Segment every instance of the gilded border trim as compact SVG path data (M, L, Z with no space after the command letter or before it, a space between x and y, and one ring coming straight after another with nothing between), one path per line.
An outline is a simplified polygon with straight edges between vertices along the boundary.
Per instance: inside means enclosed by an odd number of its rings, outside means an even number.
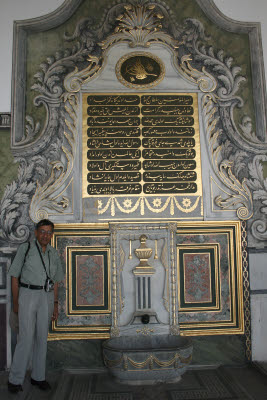
M219 335L240 334L244 334L245 330L244 323L244 316L243 284L242 240L241 233L241 225L240 221L196 221L192 222L185 222L177 224L177 234L190 234L194 235L201 234L226 234L228 237L228 255L230 263L229 278L229 294L231 299L230 304L230 316L229 320L211 321L213 322L206 321L190 323L184 322L180 322L181 335L195 336L202 335ZM179 270L177 260L177 269Z
M208 311L214 311L212 312L220 311L221 299L221 293L219 281L220 273L220 264L219 262L220 252L219 243L209 243L201 245L202 244L178 245L177 248L177 260L178 282L182 281L181 280L179 264L180 256L180 252L184 249L193 251L188 254L193 254L195 250L203 250L202 254L204 255L204 250L214 250L214 258L215 268L214 272L215 278L214 276L215 290L215 302L216 302L214 306L207 307L206 305L202 307L201 306L197 307L192 306L192 308L181 307L180 305L182 302L181 293L181 289L179 285L178 286L179 310L179 312L185 311L183 312ZM211 271L210 273L210 290L211 300L203 302L201 303L210 303L212 300L212 296L211 291L212 293L211 282ZM193 304L197 302L188 303L190 302L183 302L187 304ZM184 283L185 285L185 278Z
M68 311L66 315L68 316L77 315L103 314L107 314L111 312L111 302L110 279L110 248L107 246L67 246L66 249L67 255L66 253L67 269L67 274L66 276L68 287L66 302ZM87 310L81 307L81 309L73 309L73 305L72 300L74 295L73 292L76 291L77 277L77 269L76 272L76 283L73 282L73 276L72 253L76 251L82 252L86 253L91 252L106 252L107 266L107 288L105 288L105 277L103 273L103 298L105 295L105 289L108 291L107 297L108 301L107 308L101 309L93 309L93 305L91 310ZM76 304L77 307L80 306Z

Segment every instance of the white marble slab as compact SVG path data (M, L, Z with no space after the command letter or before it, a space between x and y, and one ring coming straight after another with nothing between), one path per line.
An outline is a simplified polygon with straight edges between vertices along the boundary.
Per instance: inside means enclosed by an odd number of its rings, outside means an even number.
M128 88L118 81L115 71L116 65L120 58L127 54L138 52L150 53L161 59L165 66L165 75L162 81L157 85L155 87L149 88L149 92L195 92L199 91L197 84L194 84L182 77L174 66L173 53L166 46L160 45L151 45L149 48L145 49L143 47L129 48L127 44L121 44L115 45L106 53L104 68L95 78L83 85L82 90L84 92L90 91L91 92L111 92L115 91L120 92L136 92L137 88ZM137 92L147 92L146 88L141 90Z
M267 361L267 294L251 294L251 325L252 347L252 361Z
M250 282L250 289L253 290L267 290L267 262L266 253L251 253L253 254L249 254L249 260Z

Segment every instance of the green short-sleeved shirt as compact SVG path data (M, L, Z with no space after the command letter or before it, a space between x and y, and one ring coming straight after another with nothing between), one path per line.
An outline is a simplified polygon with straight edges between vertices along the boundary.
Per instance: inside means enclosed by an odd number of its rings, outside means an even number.
M48 244L44 254L38 241L35 240L30 243L30 247L24 263L24 259L28 248L28 243L25 243L19 246L15 257L8 271L8 275L15 277L20 277L20 281L27 284L43 286L45 283L47 277L44 268L41 258L40 259L40 253L43 259L46 268L47 274L54 282L59 282L63 280L64 276L62 266L57 250ZM37 246L38 246L41 252L39 253Z

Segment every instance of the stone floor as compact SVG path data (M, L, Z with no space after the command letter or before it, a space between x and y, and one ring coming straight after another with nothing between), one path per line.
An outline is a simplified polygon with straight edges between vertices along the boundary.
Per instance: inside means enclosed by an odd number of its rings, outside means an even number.
M71 371L49 372L47 377L52 386L52 391L43 393L37 387L32 387L29 381L29 377L26 377L23 387L23 391L18 394L10 394L7 390L7 380L8 376L7 372L0 372L0 399L3 400L15 399L20 400L43 400L47 399L52 400L141 400L145 399L152 400L194 400L198 399L215 400L267 400L267 383L266 364L251 364L244 367L220 367L216 369L192 369L186 372L181 381L177 384L160 384L152 386L130 386L118 384L106 372L93 373L89 373L85 371Z

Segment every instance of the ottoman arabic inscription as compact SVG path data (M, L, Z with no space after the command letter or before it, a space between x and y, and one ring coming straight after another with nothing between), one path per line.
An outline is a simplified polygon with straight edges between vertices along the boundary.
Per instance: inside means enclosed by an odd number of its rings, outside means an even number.
M118 94L84 94L83 120L86 125L83 142L84 150L83 197L94 196L121 196L182 195L188 194L202 196L197 98L197 94L142 94L138 95Z

